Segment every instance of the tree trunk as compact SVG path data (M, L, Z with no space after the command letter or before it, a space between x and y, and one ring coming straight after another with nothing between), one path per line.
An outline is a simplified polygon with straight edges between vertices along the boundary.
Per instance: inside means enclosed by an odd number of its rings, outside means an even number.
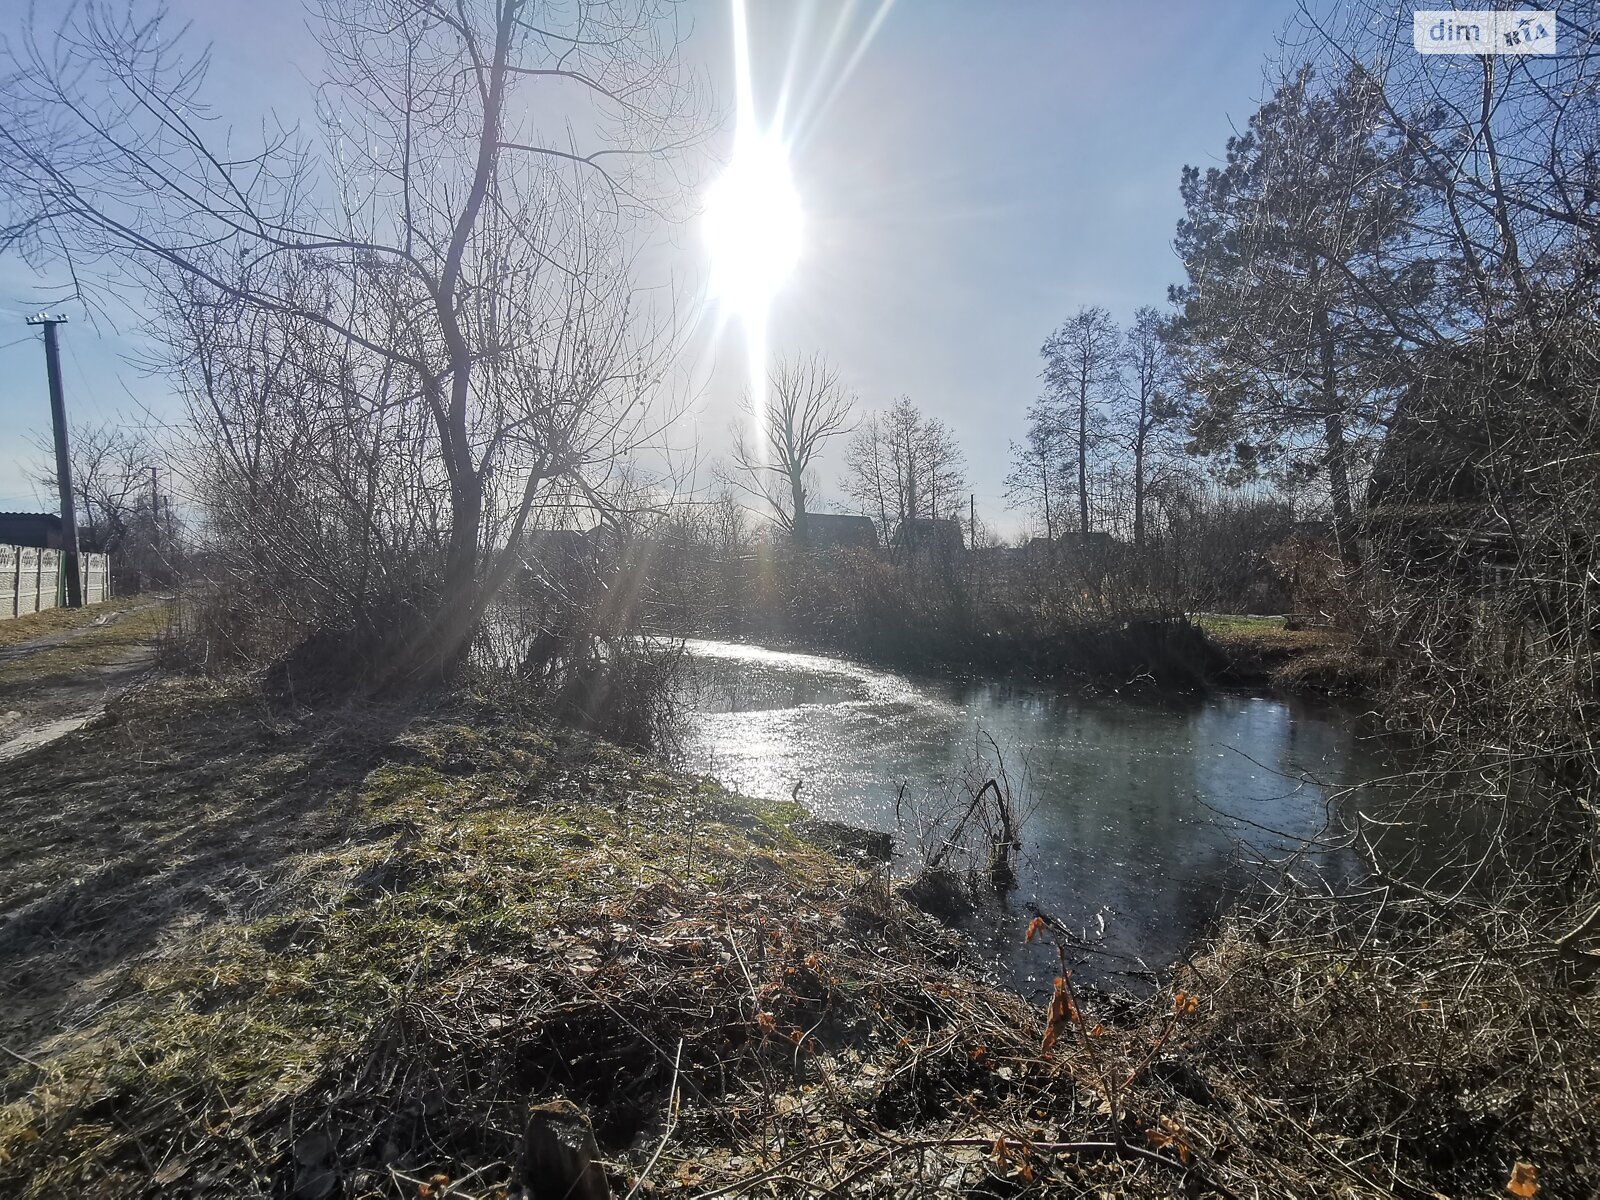
M908 518L914 520L918 515L918 497L917 493L915 453L908 432L905 450L907 495L906 504Z
M1087 432L1088 382L1086 378L1080 382L1080 392L1078 408L1078 443L1077 447L1080 524L1080 533L1086 536L1089 531L1089 507L1087 493Z
M1333 338L1327 310L1319 308L1315 318L1320 347L1320 365L1327 467L1334 520L1334 533L1340 556L1346 567L1352 570L1360 564L1355 542L1352 499L1350 491L1344 423L1339 400Z
M414 677L451 680L465 663L477 617L478 545L483 516L484 484L473 458L467 415L472 384L473 354L462 327L457 291L466 250L495 179L500 151L501 112L510 44L521 0L502 4L497 14L494 49L481 124L477 134L477 156L473 176L451 234L433 299L450 367L448 404L440 404L436 396L432 405L450 482L452 512L439 607L426 630L405 655L404 667Z
M432 645L423 647L423 652L436 662L440 678L452 679L465 664L473 632L478 570L478 543L482 519L483 496L481 484L475 476L454 497L450 539L448 543L440 608L430 630Z
M796 468L791 468L790 473L791 500L793 509L792 528L793 538L797 544L805 545L808 541L808 524L806 510L806 500L803 482L800 471Z
M1041 454L1041 475L1043 495L1044 513L1046 525L1046 540L1054 542L1054 529L1050 499L1049 480L1049 472L1050 468L1047 456Z
M1134 458L1134 544L1136 549L1142 550L1144 546L1144 495L1145 491L1144 474L1144 463L1145 451L1143 434L1135 443Z
M1334 517L1334 532L1340 555L1347 568L1354 568L1359 565L1359 556L1355 540L1355 526L1348 474L1347 455L1343 418L1337 413L1329 413L1325 418L1325 437L1327 448L1327 462Z

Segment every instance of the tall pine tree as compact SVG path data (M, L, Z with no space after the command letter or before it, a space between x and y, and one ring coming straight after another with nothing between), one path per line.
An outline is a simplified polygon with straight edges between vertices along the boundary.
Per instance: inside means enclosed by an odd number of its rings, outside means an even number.
M1309 67L1284 83L1250 121L1248 131L1229 140L1224 167L1184 170L1181 189L1187 215L1179 223L1176 245L1189 279L1171 293L1181 312L1172 327L1190 389L1199 397L1189 419L1194 450L1226 458L1234 472L1325 481L1342 554L1353 563L1354 484L1368 444L1380 428L1400 378L1401 345L1384 313L1413 302L1431 287L1430 268L1407 255L1408 222L1416 203L1403 144L1389 133L1377 87L1357 68L1330 86L1320 86Z

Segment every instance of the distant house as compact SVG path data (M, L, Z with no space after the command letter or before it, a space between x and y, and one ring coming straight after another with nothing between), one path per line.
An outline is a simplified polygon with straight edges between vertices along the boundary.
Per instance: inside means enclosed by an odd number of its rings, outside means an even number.
M1115 542L1110 532L1100 531L1065 532L1057 536L1056 543L1059 549L1069 552L1102 552L1111 548Z
M0 512L0 544L43 549L63 549L62 519L56 514L42 513ZM85 553L101 552L104 548L91 529L79 526L79 551Z
M806 543L814 549L853 548L876 548L878 544L876 528L870 518L858 515L805 513Z
M953 518L919 518L904 519L897 528L892 544L895 549L940 554L958 553L965 549L965 537L959 521Z
M1379 545L1386 569L1403 575L1443 574L1491 583L1515 568L1518 551L1502 508L1515 509L1519 491L1501 487L1501 505L1494 504L1491 471L1495 458L1485 426L1497 423L1500 406L1534 402L1518 395L1482 394L1483 385L1470 377L1457 381L1441 371L1443 378L1412 388L1401 397L1368 484L1360 531Z

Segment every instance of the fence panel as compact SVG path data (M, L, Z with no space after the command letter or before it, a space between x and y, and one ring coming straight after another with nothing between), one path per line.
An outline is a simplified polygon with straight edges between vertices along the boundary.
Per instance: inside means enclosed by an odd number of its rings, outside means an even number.
M19 571L20 576L16 609L19 615L27 615L39 610L39 572L41 552L38 548L24 547L19 549L20 565Z
M0 619L8 619L52 608L62 603L62 552L55 550L0 545ZM111 560L106 553L80 555L80 575L84 605L99 603L111 598L113 594Z
M107 598L108 562L106 554L84 554L81 559L81 569L83 602L87 605L101 602Z
M14 617L17 612L17 597L19 550L12 546L0 546L0 619Z
M60 602L58 593L61 585L60 573L61 559L61 551L47 549L40 552L40 559L38 573L38 607L40 611L57 607Z

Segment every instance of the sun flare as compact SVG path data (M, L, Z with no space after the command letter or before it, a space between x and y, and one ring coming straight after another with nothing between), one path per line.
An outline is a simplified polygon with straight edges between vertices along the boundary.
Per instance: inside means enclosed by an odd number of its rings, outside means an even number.
M788 161L787 148L776 134L742 130L736 137L734 153L728 168L707 193L704 217L704 234L710 257L712 296L747 323L763 320L774 296L793 271L799 258L803 217Z
M735 317L743 329L752 413L760 414L765 408L769 312L773 299L796 268L800 255L804 215L789 163L788 145L778 118L766 129L756 119L752 85L747 14L744 0L731 0L736 106L734 148L727 168L706 193L702 229L710 261L710 296L728 316Z

